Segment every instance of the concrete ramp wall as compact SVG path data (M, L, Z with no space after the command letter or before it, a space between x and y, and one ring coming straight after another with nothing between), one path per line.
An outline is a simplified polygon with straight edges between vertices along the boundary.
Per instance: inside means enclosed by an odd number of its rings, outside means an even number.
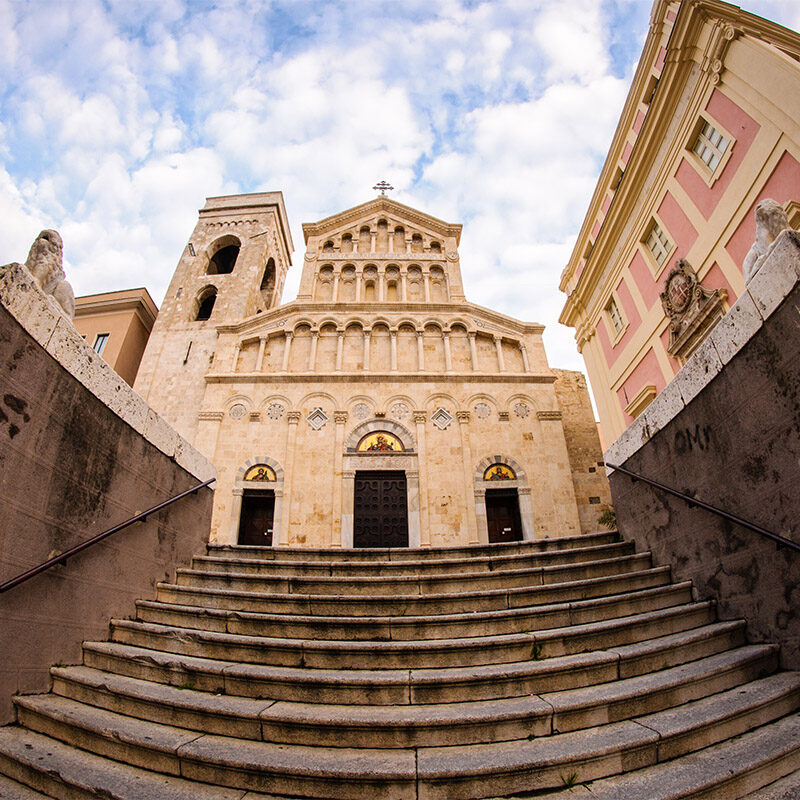
M214 466L177 435L82 339L50 298L43 294L23 265L13 264L0 267L0 547L0 583L54 555L215 475ZM0 596L0 724L13 720L12 694L47 690L50 664L80 663L82 640L107 639L109 618L133 616L137 597L153 597L155 582L173 577L175 567L204 549L209 531L213 494L206 488L26 583Z

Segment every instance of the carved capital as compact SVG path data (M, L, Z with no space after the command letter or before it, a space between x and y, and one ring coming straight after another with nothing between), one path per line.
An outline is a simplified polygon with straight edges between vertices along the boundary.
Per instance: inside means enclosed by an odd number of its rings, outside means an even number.
M334 420L337 425L342 425L346 423L348 418L348 411L334 411Z
M537 411L537 420L549 420L554 421L561 420L563 416L561 411Z
M469 411L456 411L456 417L458 422L464 424L469 422L471 416Z
M427 412L425 411L416 410L412 412L413 419L416 424L424 424L427 420Z
M287 413L287 421L291 424L297 424L301 417L301 412L297 411L291 411Z

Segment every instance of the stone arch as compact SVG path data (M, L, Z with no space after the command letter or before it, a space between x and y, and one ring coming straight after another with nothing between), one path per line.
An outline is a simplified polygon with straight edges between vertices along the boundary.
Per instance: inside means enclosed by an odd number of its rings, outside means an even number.
M246 490L271 490L274 494L272 546L277 546L281 541L281 536L284 529L283 508L284 470L278 461L270 456L251 456L236 472L232 494L231 515L231 526L229 544L237 544L239 531L242 513L242 502ZM275 481L245 481L244 476L251 467L263 464L267 466L275 473Z
M372 418L358 424L352 429L345 442L345 451L349 453L355 451L360 440L369 433L380 431L386 431L396 436L402 443L406 453L416 453L414 437L409 429L395 420L385 417L383 418Z
M241 246L241 240L236 236L232 234L225 234L211 243L207 249L208 263L206 269L206 274L230 274L233 270L237 260Z
M531 490L525 470L519 462L509 455L501 453L485 457L476 465L473 475L475 509L478 526L479 540L488 543L489 537L486 507L486 494L487 488L499 488L516 490L517 494L522 530L522 539L526 541L534 539L534 521L531 494ZM497 486L486 485L494 482L484 480L484 476L487 470L495 464L501 464L510 467L516 476L515 480L506 480L499 482Z
M210 319L217 297L217 287L211 284L209 284L198 291L195 297L191 318L194 321L206 321Z
M273 304L273 296L276 286L276 267L274 258L270 257L267 261L264 270L260 286L261 295L266 308L270 308Z
M498 401L491 395L484 393L476 393L470 397L465 405L472 415L476 416L479 421L487 417L481 417L479 410L475 408L482 403L488 406L490 413L497 413L499 406Z
M341 253L353 253L353 235L349 232L343 234L341 238Z

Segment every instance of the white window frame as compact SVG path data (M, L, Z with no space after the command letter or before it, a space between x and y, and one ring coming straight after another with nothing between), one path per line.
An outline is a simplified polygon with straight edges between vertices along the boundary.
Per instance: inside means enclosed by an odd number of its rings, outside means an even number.
M735 145L735 140L727 129L704 110L698 117L686 146L690 162L708 185L712 186L723 172ZM697 152L698 145L700 141L704 142L706 148L712 155L707 159ZM720 138L726 142L723 149L719 148Z
M628 323L625 317L622 309L622 305L616 293L612 293L608 300L604 306L604 314L609 324L612 335L612 346L616 345L622 337L627 329Z
M108 333L100 333L96 335L95 341L93 345L93 349L98 355L102 355L107 344L110 334Z
M653 215L650 220L640 241L641 248L654 276L658 278L669 264L677 248L667 228L657 215ZM651 247L651 241L656 243L656 247Z

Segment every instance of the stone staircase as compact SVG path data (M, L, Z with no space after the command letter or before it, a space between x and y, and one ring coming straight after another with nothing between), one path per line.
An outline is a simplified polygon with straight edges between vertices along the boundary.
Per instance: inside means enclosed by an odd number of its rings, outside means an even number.
M669 572L611 532L528 543L443 549L349 551L211 547L169 584L159 584L156 600L139 600L134 620L112 620L110 641L84 643L82 665L52 667L52 693L17 697L18 724L0 731L0 798L114 798L122 800L274 800L299 797L344 800L449 800L522 796L647 800L686 798L784 798L800 796L793 772L800 768L800 673L777 672L777 647L746 643L744 621L717 621L712 603L693 601L689 583L671 583ZM775 791L762 794L760 789L776 780Z

